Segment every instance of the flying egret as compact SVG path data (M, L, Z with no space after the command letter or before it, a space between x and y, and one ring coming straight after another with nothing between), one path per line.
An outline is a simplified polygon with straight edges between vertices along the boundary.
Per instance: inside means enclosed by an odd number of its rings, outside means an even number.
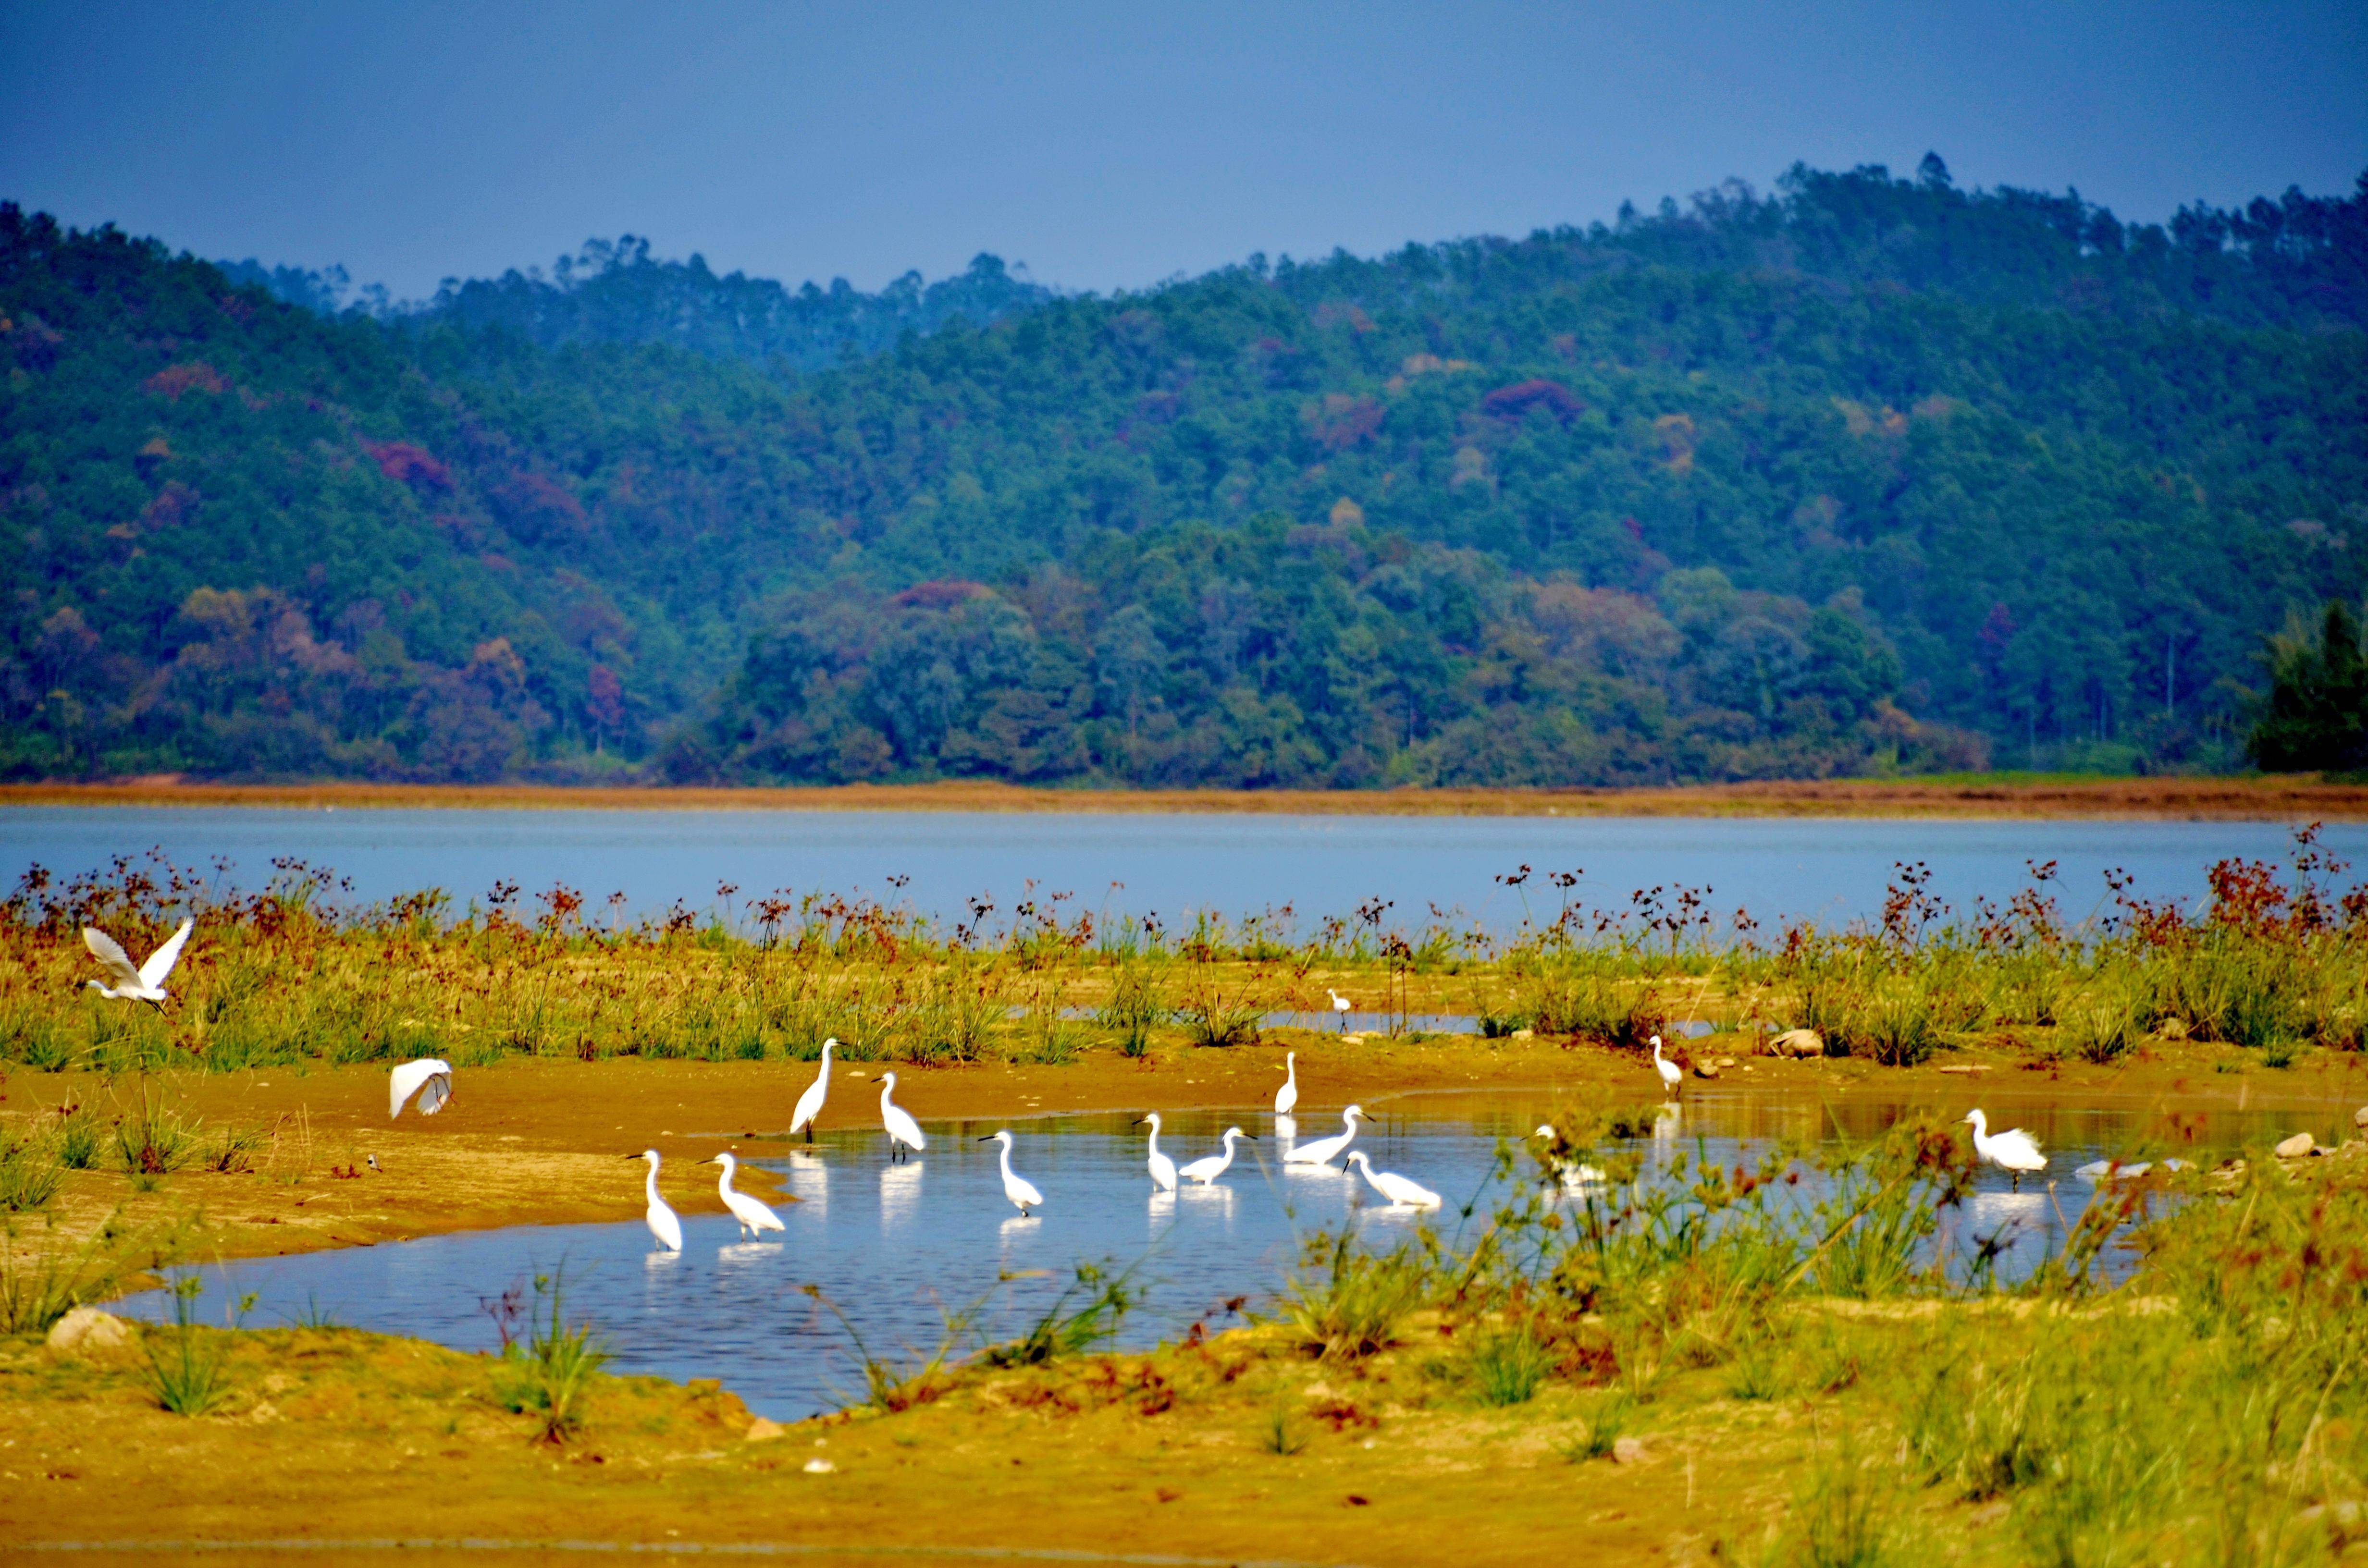
M140 1001L160 1007L168 995L162 983L175 966L194 925L194 918L185 918L174 935L153 952L144 964L135 967L120 942L96 926L85 926L81 932L86 948L114 982L112 986L96 980L84 983L106 998Z
M1298 1096L1295 1076L1295 1051L1290 1051L1286 1058L1286 1083L1277 1090L1273 1100L1275 1113L1279 1118L1290 1116L1295 1108Z
M798 1098L789 1131L793 1135L803 1128L808 1143L814 1142L814 1125L826 1102L833 1050L838 1043L833 1036L823 1042L816 1079Z
M1326 993L1338 1023L1338 1028L1345 1033L1346 1019L1352 1006L1349 999L1333 991L1327 985Z
M736 1157L728 1150L700 1164L719 1164L723 1166L718 1185L719 1194L739 1224L742 1240L749 1240L765 1231L784 1232L785 1226L772 1209L753 1196L738 1192L733 1185L736 1167Z
M1342 1135L1295 1145L1283 1156L1285 1164L1324 1165L1346 1150L1356 1135L1359 1121L1364 1115L1360 1106L1352 1104L1344 1109L1342 1116L1346 1131Z
M624 1156L629 1160L637 1158L647 1162L645 1221L654 1237L664 1246L678 1254L683 1248L683 1233L678 1216L658 1193L657 1181L662 1157L658 1151L650 1148L638 1156Z
M1674 1096L1679 1092L1683 1081L1683 1071L1678 1064L1664 1058L1662 1038L1656 1034L1650 1037L1654 1064L1667 1094Z
M1233 1160L1236 1140L1251 1137L1237 1126L1228 1128L1223 1135L1223 1150L1221 1153L1204 1157L1181 1167L1178 1174L1205 1187L1212 1185L1229 1166Z
M1564 1190L1578 1189L1602 1185L1608 1178L1605 1172L1599 1167L1584 1164L1566 1164L1553 1156L1553 1147L1558 1140L1555 1131L1549 1123L1537 1128L1532 1136L1547 1142L1549 1157Z
M892 1097L896 1083L896 1074L890 1072L874 1080L883 1085L881 1099L881 1111L883 1126L892 1141L892 1161L902 1156L905 1148L917 1152L926 1149L926 1141L918 1124L911 1115L893 1103Z
M1156 1187L1165 1191L1173 1191L1178 1184L1178 1168L1173 1159L1158 1151L1157 1141L1162 1124L1160 1113L1150 1112L1134 1125L1150 1125L1147 1167Z
M1443 1201L1440 1195L1402 1176L1375 1170L1364 1150L1349 1152L1347 1162L1360 1169L1370 1185L1389 1199L1393 1205L1421 1209L1435 1209L1440 1207Z
M1974 1126L1973 1141L1978 1158L2008 1171L2014 1189L2019 1191L2020 1175L2044 1170L2047 1160L2032 1136L2019 1128L2007 1130L1994 1135L1988 1134L1986 1114L1977 1107L1961 1119Z
M997 1142L1000 1145L999 1156L1001 1177L1006 1197L1019 1208L1023 1218L1028 1217L1030 1208L1042 1206L1044 1201L1037 1187L1012 1172L1010 1162L1012 1135L1007 1129L983 1138L978 1142Z
M394 1067L390 1075L390 1119L397 1119L415 1092L418 1094L417 1111L424 1116L434 1116L451 1096L451 1067L447 1061L430 1058L412 1061Z

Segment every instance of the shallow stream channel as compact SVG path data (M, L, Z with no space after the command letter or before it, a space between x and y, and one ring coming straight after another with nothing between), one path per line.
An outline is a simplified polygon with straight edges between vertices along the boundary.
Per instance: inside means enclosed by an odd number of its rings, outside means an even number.
M1538 1167L1520 1150L1511 1180L1499 1178L1499 1150L1554 1117L1554 1096L1543 1092L1410 1095L1374 1102L1357 1142L1380 1170L1404 1175L1443 1195L1445 1207L1427 1215L1391 1206L1354 1171L1285 1166L1271 1109L1183 1112L1168 1116L1161 1146L1180 1164L1213 1152L1229 1124L1256 1136L1214 1186L1156 1193L1145 1172L1144 1130L1126 1113L926 1124L927 1152L894 1164L877 1127L824 1133L814 1145L717 1133L750 1165L779 1172L798 1202L778 1204L786 1233L746 1243L724 1214L685 1215L683 1252L658 1251L643 1223L515 1227L204 1268L199 1320L215 1324L250 1293L249 1327L323 1321L477 1351L499 1347L503 1297L530 1313L536 1276L564 1278L565 1318L595 1324L625 1372L720 1381L761 1415L786 1421L861 1401L866 1382L855 1335L871 1357L912 1370L950 1345L951 1361L1024 1333L1070 1290L1072 1307L1085 1302L1078 1265L1125 1275L1139 1301L1119 1323L1116 1346L1139 1348L1183 1335L1198 1322L1212 1334L1273 1307L1310 1237L1345 1224L1384 1251L1426 1222L1450 1242L1473 1235ZM2292 1131L2291 1119L2231 1111L2183 1119L2175 1149L2159 1113L2017 1102L1996 1088L1982 1096L1993 1130L2020 1124L2040 1138L2050 1165L2016 1191L1992 1169L1963 1207L1944 1210L1932 1241L1960 1277L1986 1245L2009 1280L2053 1255L2100 1189L2075 1174L2090 1160L2176 1156L2201 1165ZM1645 1185L1677 1163L1754 1166L1775 1147L1870 1138L1918 1107L1858 1098L1833 1105L1723 1086L1697 1089L1626 1147L1643 1161ZM1004 1197L990 1132L1014 1131L1013 1168L1042 1191L1044 1206L1023 1219ZM716 1167L666 1166L661 1189L678 1199L712 1186ZM1339 1132L1339 1107L1303 1104L1295 1132L1303 1142ZM169 1317L165 1292L151 1290L119 1305L131 1316ZM1807 1174L1780 1201L1807 1205L1828 1194L1822 1178ZM2128 1252L2108 1247L2100 1272L2126 1272ZM643 1167L619 1164L620 1185L639 1187Z

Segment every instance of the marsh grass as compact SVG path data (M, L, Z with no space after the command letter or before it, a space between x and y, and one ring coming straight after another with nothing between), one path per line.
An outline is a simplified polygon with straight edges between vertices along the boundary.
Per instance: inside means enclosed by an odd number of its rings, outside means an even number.
M31 1131L0 1144L0 1209L13 1213L41 1208L51 1200L63 1182L66 1168L56 1158L54 1139Z
M1469 1357L1469 1377L1481 1402L1497 1407L1528 1403L1555 1371L1555 1355L1523 1324L1485 1331L1475 1337Z
M1164 994L1165 966L1161 960L1130 952L1112 980L1108 997L1097 1013L1097 1021L1112 1034L1122 1056L1140 1059L1150 1053L1154 1031L1169 1021L1173 1011Z
M1358 1245L1352 1233L1344 1230L1311 1239L1303 1267L1286 1286L1281 1298L1281 1319L1303 1351L1327 1359L1356 1359L1395 1344L1407 1318L1423 1305L1434 1288L1434 1274L1423 1245L1409 1242L1387 1253L1374 1254Z
M203 1287L195 1275L182 1275L169 1281L167 1288L174 1318L170 1327L151 1327L142 1335L146 1362L140 1381L163 1410L185 1416L205 1415L230 1395L227 1367L231 1346L230 1333L203 1327L196 1320L196 1306ZM228 1329L234 1332L256 1299L250 1293L235 1300L229 1308Z
M1619 1439L1626 1431L1637 1410L1634 1396L1623 1389L1597 1391L1581 1408L1575 1438L1561 1449L1563 1457L1574 1462L1611 1458Z
M1140 1301L1141 1292L1133 1283L1142 1262L1114 1273L1100 1266L1081 1263L1075 1267L1073 1280L1017 1339L987 1347L984 1359L996 1367L1042 1366L1084 1353L1116 1337L1128 1312ZM1023 1276L1005 1275L998 1283L1007 1283Z
M564 1267L534 1278L530 1328L524 1344L507 1340L495 1370L495 1385L507 1409L537 1418L537 1440L556 1446L573 1437L583 1426L586 1400L598 1374L614 1358L602 1336L587 1323L568 1324L564 1313Z

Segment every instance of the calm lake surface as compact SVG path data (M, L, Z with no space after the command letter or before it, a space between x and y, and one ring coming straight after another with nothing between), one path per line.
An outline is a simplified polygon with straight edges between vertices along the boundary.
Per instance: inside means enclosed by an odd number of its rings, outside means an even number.
M1214 1111L1171 1118L1163 1147L1180 1162L1209 1152L1233 1121L1258 1136L1217 1187L1156 1195L1144 1171L1144 1134L1122 1115L926 1124L928 1150L905 1165L890 1165L871 1097L848 1082L815 1149L741 1140L749 1162L780 1171L801 1203L780 1205L786 1235L745 1244L726 1216L686 1216L684 1253L657 1253L642 1223L516 1228L205 1268L202 1318L219 1322L233 1296L256 1293L251 1326L272 1326L325 1313L346 1325L428 1338L466 1351L497 1347L499 1336L483 1304L564 1265L569 1314L597 1324L619 1354L619 1370L720 1380L760 1414L784 1420L860 1401L864 1381L847 1330L800 1289L814 1283L853 1322L873 1355L909 1365L939 1348L949 1317L985 1303L957 1350L1016 1335L1052 1304L1081 1262L1133 1270L1146 1299L1125 1321L1119 1343L1133 1347L1235 1322L1225 1303L1267 1306L1299 1258L1302 1236L1346 1222L1380 1245L1413 1231L1410 1212L1387 1209L1358 1176L1333 1171L1283 1174L1271 1111ZM2073 1172L2091 1158L2155 1153L2156 1120L2140 1113L2021 1106L1997 1091L1984 1096L1998 1126L2020 1122L2044 1141L2055 1189L2026 1178L2019 1194L1988 1174L1967 1207L1945 1217L1939 1243L1961 1259L1979 1237L2006 1236L2002 1273L2021 1273L2055 1247L2093 1193ZM1478 1197L1484 1218L1506 1192L1489 1184L1500 1139L1518 1139L1554 1112L1551 1095L1413 1095L1367 1106L1378 1117L1358 1139L1378 1167L1415 1177L1449 1200L1431 1223L1452 1237L1461 1206ZM1775 1141L1872 1136L1911 1107L1855 1101L1844 1108L1730 1089L1692 1095L1640 1148L1650 1168L1676 1159L1754 1160ZM2197 1162L2292 1129L2296 1119L2218 1112L2178 1153ZM994 1145L974 1142L1003 1124L1016 1132L1015 1168L1042 1189L1045 1207L1022 1220L1002 1196ZM712 1187L714 1168L667 1166L661 1189L677 1198ZM1298 1119L1302 1140L1338 1131L1338 1106L1324 1103ZM162 1294L150 1291L120 1309L145 1317L164 1315ZM619 1163L620 1189L638 1192L643 1168Z
M1304 928L1376 896L1393 903L1386 924L1419 927L1436 906L1504 933L1530 915L1548 922L1562 907L1546 872L1581 870L1573 896L1593 908L1624 909L1636 889L1703 887L1722 917L1741 905L1767 926L1806 916L1830 927L1878 917L1895 862L1928 862L1934 892L1962 911L1979 894L2001 903L2028 881L2026 861L2058 863L2057 892L2066 915L2077 919L2105 904L2104 870L2125 869L2143 898L2201 897L2207 866L2225 856L2283 859L2291 832L2278 824L1630 818L1405 818L1360 816L764 811L356 810L142 807L0 808L0 871L11 877L32 861L68 874L155 847L184 866L227 858L233 883L253 889L269 879L273 857L294 856L348 876L361 903L439 886L461 903L506 880L532 893L560 881L588 895L593 915L617 892L635 918L658 914L677 901L702 915L718 909L717 884L736 884L739 903L779 889L864 894L952 923L982 894L1007 914L1021 899L1071 892L1065 909L1158 915L1171 926L1196 910L1236 916L1291 906ZM2348 860L2368 861L2368 824L2327 827L2325 844ZM1518 892L1493 880L1526 863L1538 873Z

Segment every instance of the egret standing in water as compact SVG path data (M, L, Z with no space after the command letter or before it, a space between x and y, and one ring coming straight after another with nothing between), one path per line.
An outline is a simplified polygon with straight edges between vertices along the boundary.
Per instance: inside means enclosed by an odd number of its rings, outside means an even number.
M416 1091L418 1095L417 1110L423 1116L434 1116L451 1096L451 1067L448 1062L433 1058L416 1060L393 1068L390 1079L390 1119L398 1119L404 1106Z
M1554 1147L1558 1141L1558 1135L1550 1124L1543 1124L1531 1135L1547 1143L1549 1160L1556 1175L1549 1180L1556 1180L1564 1190L1577 1190L1601 1185L1607 1180L1606 1173L1599 1167L1584 1164L1565 1163L1554 1154Z
M832 1051L838 1043L834 1037L825 1039L822 1045L816 1079L801 1096L795 1107L790 1132L795 1135L803 1127L807 1143L814 1142L814 1125L826 1102L832 1061Z
M1674 1096L1679 1092L1683 1081L1683 1071L1678 1064L1664 1058L1662 1038L1656 1034L1650 1037L1654 1064L1667 1094Z
M1342 1117L1347 1131L1335 1137L1297 1144L1284 1155L1284 1163L1292 1165L1324 1165L1345 1151L1356 1137L1359 1121L1364 1115L1360 1106L1352 1104L1345 1108Z
M728 1210L739 1223L742 1239L746 1241L766 1231L785 1232L783 1223L772 1209L753 1196L738 1192L734 1185L737 1158L727 1150L700 1164L720 1164L723 1167L718 1185L719 1194Z
M139 1001L161 1008L168 994L162 984L177 961L194 925L194 918L185 918L173 936L152 953L143 965L133 966L127 952L114 937L92 926L82 926L82 936L86 948L114 982L112 986L96 980L84 983L106 998Z
M1374 1170L1366 1153L1360 1149L1349 1153L1348 1163L1358 1167L1369 1184L1389 1199L1394 1206L1425 1209L1438 1209L1444 1202L1440 1195L1402 1176Z
M626 1156L628 1160L637 1158L647 1162L645 1222L655 1240L671 1251L679 1253L683 1246L683 1233L678 1216L659 1193L657 1184L662 1157L658 1151L650 1148L638 1156Z
M1147 1167L1156 1187L1160 1190L1172 1192L1178 1186L1178 1168L1173 1159L1158 1151L1157 1141L1162 1124L1160 1113L1150 1112L1134 1125L1150 1125Z
M1276 1091L1273 1102L1275 1114L1280 1118L1291 1116L1295 1107L1298 1096L1295 1076L1295 1051L1289 1051L1286 1057L1286 1083Z
M926 1140L916 1119L908 1113L892 1102L897 1074L890 1072L874 1080L884 1085L881 1097L881 1111L883 1126L892 1142L892 1160L901 1157L905 1148L917 1152L926 1149Z
M2047 1161L2032 1136L2017 1127L1992 1135L1987 1132L1986 1113L1977 1107L1961 1119L1974 1127L1973 1140L1977 1157L2009 1172L2013 1189L2019 1191L2020 1175L2044 1170Z
M1210 1185L1229 1167L1233 1161L1235 1141L1250 1137L1239 1126L1228 1128L1223 1135L1223 1150L1221 1153L1201 1158L1181 1167L1178 1174L1205 1187Z
M1022 1217L1028 1217L1032 1207L1042 1206L1044 1200L1036 1187L1012 1171L1010 1162L1012 1134L1006 1129L977 1141L1000 1142L1000 1171L1005 1196L1018 1207Z
M1351 1000L1331 990L1327 985L1326 991L1331 1008L1335 1012L1339 1030L1345 1032L1347 1017L1352 1007Z

